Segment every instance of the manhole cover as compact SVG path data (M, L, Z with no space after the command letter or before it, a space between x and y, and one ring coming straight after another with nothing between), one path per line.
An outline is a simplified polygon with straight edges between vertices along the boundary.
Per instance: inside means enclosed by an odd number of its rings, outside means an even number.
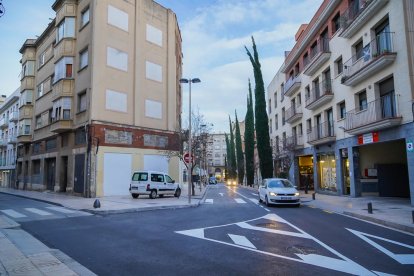
M295 246L290 246L286 248L286 251L291 253L300 254L308 255L309 254L316 254L317 252L316 248L304 246L298 245L293 245Z
M275 223L258 223L260 224L255 224L257 225L255 226L268 228L275 229L281 228Z

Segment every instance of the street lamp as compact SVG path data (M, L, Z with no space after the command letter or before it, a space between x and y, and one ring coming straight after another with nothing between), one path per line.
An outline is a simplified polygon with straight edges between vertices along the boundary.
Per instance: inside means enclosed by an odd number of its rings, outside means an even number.
M181 83L188 83L189 85L189 135L188 142L189 154L191 162L189 162L189 172L188 191L188 203L191 204L192 184L192 164L193 160L191 144L192 140L191 135L191 84L194 83L199 83L202 81L198 78L196 78L190 79L192 78L186 79L183 78L178 81Z

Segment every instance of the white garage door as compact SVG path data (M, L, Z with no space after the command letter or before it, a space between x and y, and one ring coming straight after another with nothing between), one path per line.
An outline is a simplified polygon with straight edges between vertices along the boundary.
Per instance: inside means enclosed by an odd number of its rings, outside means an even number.
M119 195L129 195L129 187L132 173L131 169L132 159L131 154L105 153L104 156L104 196Z
M144 170L148 170L157 171L163 172L169 174L169 162L166 156L162 155L144 155Z

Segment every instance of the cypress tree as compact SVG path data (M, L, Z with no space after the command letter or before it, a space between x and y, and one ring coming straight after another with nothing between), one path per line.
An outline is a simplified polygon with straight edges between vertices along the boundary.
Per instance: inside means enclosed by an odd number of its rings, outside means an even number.
M252 64L254 73L255 81L255 112L256 132L257 146L259 158L260 166L260 170L262 178L270 178L273 176L273 172L272 149L270 143L269 131L268 118L266 110L265 92L264 85L259 58L255 42L252 35L253 53L253 57L250 52L245 46L245 48Z
M230 153L231 159L229 160L230 162L231 174L231 178L234 179L237 177L237 169L235 149L235 142L233 128L230 116L229 115L230 134L229 142L230 146Z
M249 79L249 94L247 100L247 110L245 118L245 131L244 135L245 141L245 148L246 170L246 180L248 185L252 186L254 182L254 142L255 144L254 137L254 122L253 101L252 97L251 84Z
M241 137L239 124L237 116L237 112L235 110L235 133L236 147L237 167L238 177L238 181L239 183L243 183L244 175L244 157L242 147L242 141Z

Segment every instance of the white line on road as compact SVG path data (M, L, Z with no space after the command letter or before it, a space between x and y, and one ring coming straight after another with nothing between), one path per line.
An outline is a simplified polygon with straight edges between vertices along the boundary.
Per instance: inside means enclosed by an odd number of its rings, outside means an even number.
M218 193L222 196L224 196L224 193Z
M11 209L8 209L4 210L0 210L0 211L9 216L15 218L20 218L27 217L26 215L19 213Z
M242 200L244 199L238 198L233 199L238 203L243 204L247 203L245 202L247 201Z
M258 199L254 198L249 198L249 200L256 204L258 204Z
M229 234L227 235L232 239L235 244L247 247L256 249L256 247L244 236Z
M25 208L25 210L26 210L33 213L43 216L49 215L53 215L50 213L39 209L33 208Z
M213 204L214 200L215 199L207 199L206 198L205 203Z
M251 193L252 195L257 196L259 195L256 193Z
M270 210L268 209L263 207L266 211L270 212Z
M77 212L69 209L67 209L63 207L52 206L50 207L45 207L51 210L56 211L61 213L70 214Z

